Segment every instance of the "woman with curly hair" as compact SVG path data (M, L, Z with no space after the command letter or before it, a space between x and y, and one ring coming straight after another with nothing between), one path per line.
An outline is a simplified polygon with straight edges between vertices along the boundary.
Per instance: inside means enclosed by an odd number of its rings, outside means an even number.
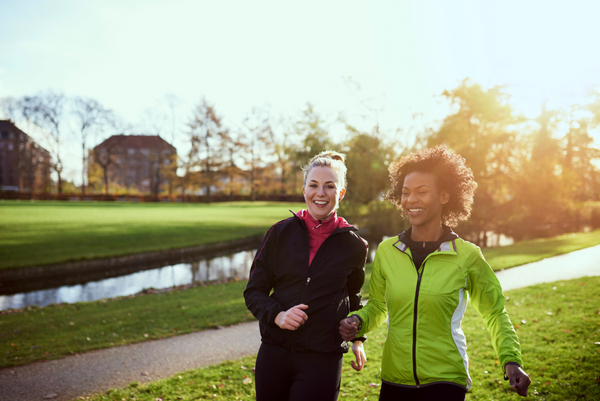
M472 171L465 164L464 158L442 145L407 156L391 164L389 169L392 186L385 198L398 207L409 220L411 227L397 236L387 239L379 245L373 265L369 289L370 299L365 307L353 313L340 323L340 333L343 339L351 339L376 329L388 318L388 336L384 347L381 372L382 384L379 400L463 400L472 383L469 375L466 338L461 328L461 322L469 299L484 320L491 337L506 379L519 395L526 396L530 381L528 376L521 368L522 361L518 338L504 307L505 300L498 280L478 247L462 239L450 229L469 217L476 187Z

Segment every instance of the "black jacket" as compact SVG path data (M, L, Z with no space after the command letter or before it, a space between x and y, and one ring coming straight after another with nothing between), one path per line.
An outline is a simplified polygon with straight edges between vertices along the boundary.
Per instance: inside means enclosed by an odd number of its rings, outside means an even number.
M259 321L261 334L263 342L278 345L293 351L304 352L336 353L348 351L349 345L341 339L339 332L339 322L352 311L360 309L361 294L360 290L364 282L364 268L367 252L367 243L353 231L357 230L354 226L338 228L326 238L318 250L309 267L309 237L305 223L302 219L295 215L279 222L269 229L256 253L244 295L247 307ZM274 321L279 313L301 303L310 306L305 311L308 316L307 322L294 331L280 329Z

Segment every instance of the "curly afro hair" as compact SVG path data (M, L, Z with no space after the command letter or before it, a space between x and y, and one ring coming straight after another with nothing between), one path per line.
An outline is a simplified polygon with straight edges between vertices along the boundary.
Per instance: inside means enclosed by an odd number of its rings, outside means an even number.
M408 174L416 171L426 173L432 173L435 177L439 191L446 191L449 195L449 201L442 207L442 223L448 226L453 227L470 216L475 191L477 187L472 170L465 165L465 159L444 145L441 145L433 148L429 148L414 154L401 158L390 164L389 175L392 185L391 189L386 194L384 198L402 210L401 204L402 190L405 178Z

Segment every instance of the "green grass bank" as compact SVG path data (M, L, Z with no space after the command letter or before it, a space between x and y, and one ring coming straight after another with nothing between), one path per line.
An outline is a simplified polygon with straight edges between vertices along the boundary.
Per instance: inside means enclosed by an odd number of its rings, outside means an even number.
M262 234L275 222L290 216L289 208L296 211L303 207L303 203L243 202L203 204L193 203L139 203L99 202L95 203L73 202L28 202L4 201L0 204L0 269L4 269L124 255L215 243Z
M246 321L255 320L247 310L241 295L246 285L245 280L224 284L201 286L183 290L116 298L84 303L52 305L43 308L29 307L15 313L8 311L0 311L0 368L26 364L37 360L61 358L68 355L121 345L170 337Z
M518 242L508 246L483 249L484 255L494 270L496 271L533 262L555 256L568 253L600 244L600 229L588 232L571 233L553 237Z
M539 285L507 292L508 300L506 308L519 335L526 370L530 376L532 383L529 389L529 397L543 401L600 400L600 346L594 343L600 341L600 277L590 277ZM255 357L247 357L213 366L180 373L170 378L143 385L135 382L125 389L112 390L92 400L196 400L200 399L255 400L253 368ZM470 372L474 385L465 399L507 401L519 398L502 378L502 371L481 318L470 306L461 324L468 340L470 363ZM356 372L350 368L351 353L345 355L340 400L361 400L374 401L379 398L381 353L385 340L387 328L385 324L369 335L365 345L368 361L362 372Z

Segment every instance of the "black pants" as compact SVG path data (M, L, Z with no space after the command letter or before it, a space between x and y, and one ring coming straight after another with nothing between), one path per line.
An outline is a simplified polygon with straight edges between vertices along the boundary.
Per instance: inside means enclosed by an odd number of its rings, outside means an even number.
M396 386L383 382L382 384L379 401L464 401L466 392L464 389L456 385L440 383L418 388L412 388Z
M279 346L262 343L256 360L255 377L257 401L336 401L339 395L343 357L342 353L329 354L321 353L305 353L293 352Z

